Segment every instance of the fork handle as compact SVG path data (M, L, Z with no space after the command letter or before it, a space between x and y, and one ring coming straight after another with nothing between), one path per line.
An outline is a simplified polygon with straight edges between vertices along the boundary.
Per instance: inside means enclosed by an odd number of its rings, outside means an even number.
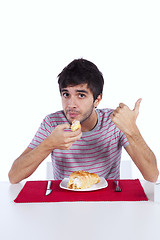
M119 185L119 181L116 180L116 181L113 182L118 186Z

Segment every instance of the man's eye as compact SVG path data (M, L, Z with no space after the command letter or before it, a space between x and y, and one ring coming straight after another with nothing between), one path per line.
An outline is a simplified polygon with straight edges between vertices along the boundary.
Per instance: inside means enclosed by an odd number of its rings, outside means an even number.
M81 98L84 98L85 96L85 94L79 94L80 99Z
M68 97L70 95L68 93L64 93L62 94L64 97Z

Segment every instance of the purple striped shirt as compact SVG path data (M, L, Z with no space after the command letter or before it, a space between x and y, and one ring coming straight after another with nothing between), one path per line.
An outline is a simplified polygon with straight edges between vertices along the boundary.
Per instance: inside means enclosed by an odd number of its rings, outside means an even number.
M57 149L53 150L51 154L53 169L54 179L62 179L69 176L73 171L82 170L97 173L98 175L107 179L118 179L120 176L120 163L122 150L122 146L126 147L129 143L126 137L116 126L112 121L110 117L112 110L110 109L97 109L98 122L94 129L88 132L83 132L81 139L75 142L69 150L61 150ZM59 111L46 116L40 126L35 136L29 146L32 149L38 146L53 130L57 125L61 124L68 123L63 111Z

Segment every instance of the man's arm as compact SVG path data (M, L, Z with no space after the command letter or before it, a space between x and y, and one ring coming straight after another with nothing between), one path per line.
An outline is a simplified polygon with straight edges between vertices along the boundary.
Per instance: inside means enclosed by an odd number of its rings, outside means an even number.
M57 126L48 137L35 148L33 149L27 148L20 156L20 157L15 160L10 170L8 175L9 179L12 184L17 183L26 178L30 176L37 168L46 157L55 149L61 149L66 150L70 148L74 142L81 138L82 134L81 129L76 130L78 131L72 132L68 131L64 131L64 129L70 128L70 124L62 124L58 126Z
M133 110L131 110L124 104L120 103L118 108L111 113L111 118L112 120L117 126L126 136L128 140L129 144L126 148L125 148L128 153L142 174L145 179L152 182L156 182L158 177L159 173L157 166L156 158L154 154L148 146L141 135L138 128L136 124L136 120L138 116L141 99L138 99Z

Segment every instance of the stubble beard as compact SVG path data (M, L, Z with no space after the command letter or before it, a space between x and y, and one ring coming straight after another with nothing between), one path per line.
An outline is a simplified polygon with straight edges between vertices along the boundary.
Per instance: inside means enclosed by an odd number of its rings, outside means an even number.
M86 113L82 115L82 120L81 118L80 123L82 123L88 120L92 114L94 109L94 104L92 104L90 108ZM72 124L72 120L71 122L67 117L68 110L67 112L66 110L66 114L64 111L65 116L70 124Z
M92 104L92 105L88 112L84 115L82 120L79 122L82 123L88 120L92 114L94 109L94 104Z

